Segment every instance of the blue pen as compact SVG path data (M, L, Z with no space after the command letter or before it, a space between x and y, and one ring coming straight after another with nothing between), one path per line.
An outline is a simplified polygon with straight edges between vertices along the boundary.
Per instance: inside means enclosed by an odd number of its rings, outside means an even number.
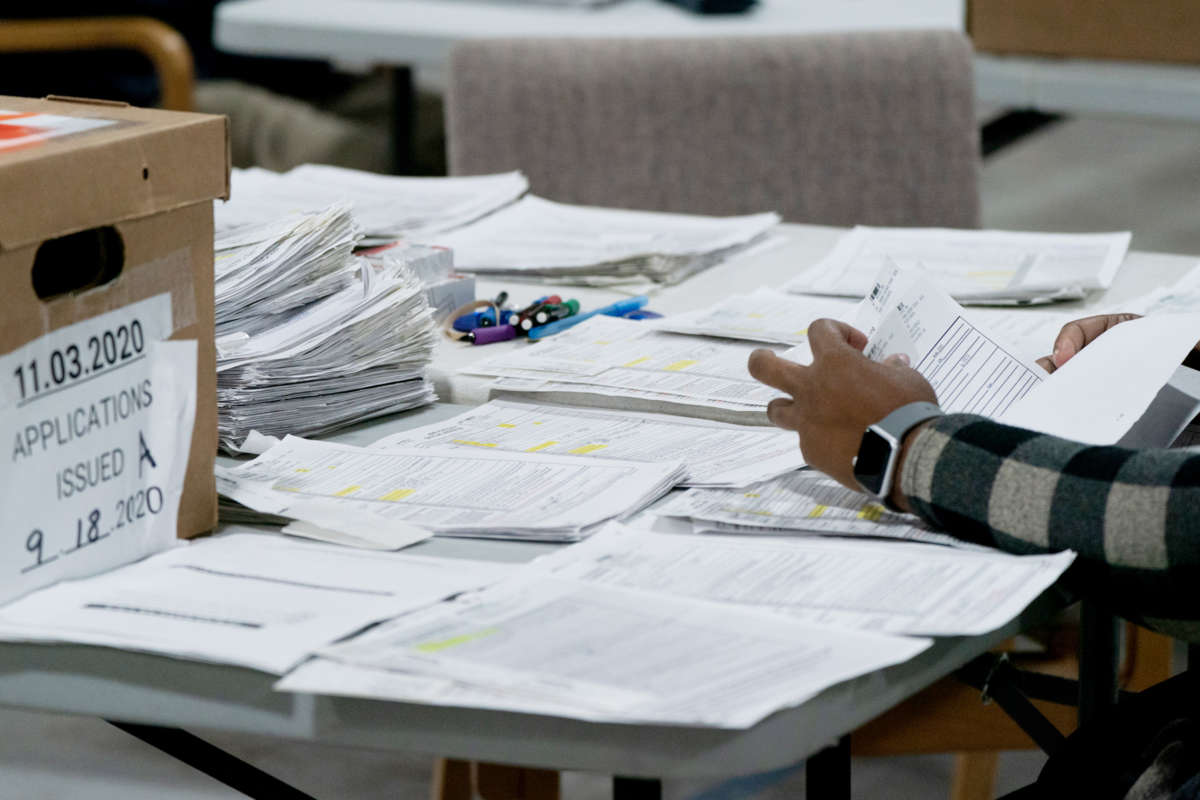
M597 314L613 314L620 315L645 306L650 301L647 296L642 295L623 300L595 310L575 315L536 327L529 331L528 338L532 340L543 338L571 327Z
M482 311L476 311L460 316L453 322L452 327L456 330L462 332L469 332L477 328L497 325L493 309L489 308ZM512 319L516 316L516 312L505 309L500 309L500 325L513 324Z

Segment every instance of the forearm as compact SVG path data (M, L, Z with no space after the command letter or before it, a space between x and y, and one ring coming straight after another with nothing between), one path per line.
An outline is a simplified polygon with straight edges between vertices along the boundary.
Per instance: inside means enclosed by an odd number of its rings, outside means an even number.
M970 415L948 415L927 425L908 441L899 481L902 494L913 513L959 537L1020 553L1071 549L1134 589L1139 597L1124 598L1146 610L1164 600L1163 607L1178 608L1177 595L1200 596L1193 583L1200 570L1200 455L1184 451L1144 450L1089 446L1012 427Z

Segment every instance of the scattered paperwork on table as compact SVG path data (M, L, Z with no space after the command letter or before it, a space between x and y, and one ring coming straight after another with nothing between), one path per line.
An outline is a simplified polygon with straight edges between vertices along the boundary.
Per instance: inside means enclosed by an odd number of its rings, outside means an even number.
M644 322L597 316L535 345L522 348L471 365L462 371L505 379L493 388L508 394L550 392L574 405L602 405L629 410L661 411L747 424L767 424L765 409L769 400L783 395L751 378L747 366L749 353L763 345L661 332ZM786 348L776 345L771 347L781 352Z
M1067 551L1051 555L1023 556L892 542L829 539L824 537L777 538L677 535L647 532L611 522L593 537L535 560L531 566L556 577L779 610L808 623L896 633L947 636L979 635L999 628L1017 616L1070 566L1076 554Z
M569 542L583 537L598 523L636 511L667 492L683 478L683 465L677 462L643 462L593 459L532 453L503 453L470 448L367 448L289 437L259 457L235 468L221 471L220 492L255 510L338 530L338 520L377 517L381 525L396 521L448 535ZM348 535L366 536L361 530L347 530Z
M450 447L483 448L493 452L528 452L650 462L676 461L685 463L684 486L745 486L804 466L794 434L772 428L728 424L674 416L494 400L446 421L402 431L375 442L374 447Z
M927 528L915 517L889 511L866 495L848 489L822 473L811 469L803 469L742 489L696 488L672 495L649 510L655 515L691 519L694 523L707 522L720 531L720 525L740 526L742 530L761 535L774 533L788 535L803 533L902 539L952 545L960 544L954 538ZM734 532L727 528L720 532Z
M1032 233L985 230L882 228L858 226L843 235L829 255L791 280L784 289L794 292L858 297L869 293L875 278L887 261L925 272L936 285L963 302L1037 302L1082 298L1090 291L1109 287L1123 261L1132 235L1128 232L1093 234Z
M657 322L657 329L679 333L793 345L801 345L807 343L807 327L814 320L826 317L853 323L858 302L841 298L805 297L760 287L751 294L730 296L709 307L679 314L670 315Z
M269 222L291 213L317 211L334 202L346 202L352 207L354 218L366 234L362 244L384 244L400 238L421 239L470 223L518 199L528 188L528 180L519 172L477 176L447 177L395 177L327 165L305 164L281 174L261 169L234 170L231 177L231 200L214 202L214 216L218 236L250 224Z
M911 658L929 645L929 640L807 625L777 613L629 589L593 585L525 572L501 584L391 620L350 641L319 651L322 657L354 666L454 682L470 695L491 694L491 707L599 721L745 728L777 710L799 704L828 686ZM402 678L389 687L397 691L390 699L460 705L452 690L430 692ZM301 684L303 669L296 681L281 681L276 688L338 694L356 689L329 671L325 685Z
M438 236L436 242L453 248L459 270L480 274L554 278L558 281L609 282L616 280L639 281L647 278L670 285L714 264L764 237L781 219L773 213L734 217L712 217L567 205L529 196L466 227Z
M184 544L139 562L87 579L60 583L0 608L0 639L14 641L67 642L115 647L189 659L239 665L279 675L311 652L378 621L490 583L508 575L513 568L504 564L381 553L296 541L270 534L233 533Z
M292 313L276 326L250 334L230 334L217 339L219 431L224 448L236 451L252 429L266 435L316 435L371 418L427 404L436 398L425 374L435 345L435 328L421 283L401 263L391 272L380 273L361 258L352 285Z

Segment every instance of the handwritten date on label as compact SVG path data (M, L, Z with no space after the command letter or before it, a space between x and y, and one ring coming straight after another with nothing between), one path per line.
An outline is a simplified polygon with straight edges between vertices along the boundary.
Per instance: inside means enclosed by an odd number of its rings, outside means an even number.
M33 562L21 570L27 572L55 561L61 556L67 556L137 523L141 519L161 512L164 505L164 494L160 487L152 485L127 496L116 500L113 517L107 518L99 508L93 509L83 517L75 519L74 541L68 546L55 551L48 549L46 532L39 528L33 529L26 539L26 548L33 558Z

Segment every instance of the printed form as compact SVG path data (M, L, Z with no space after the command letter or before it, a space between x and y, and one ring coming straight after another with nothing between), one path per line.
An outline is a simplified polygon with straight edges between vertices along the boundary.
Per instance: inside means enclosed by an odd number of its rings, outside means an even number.
M682 465L676 462L645 463L529 453L490 452L478 449L396 448L365 448L289 437L251 462L226 471L222 492L258 511L319 523L306 513L305 502L315 500L324 515L330 508L405 522L445 534L564 541L580 537L584 528L637 509L668 491L682 477Z
M1031 302L1080 298L1092 290L1108 288L1124 259L1132 235L1128 232L1093 234L1064 234L942 229L877 228L858 226L843 236L830 254L784 286L790 292L840 295L858 297L868 293L881 269L889 263L925 273L932 282L959 300Z
M679 333L802 346L807 343L807 327L814 320L827 317L852 322L855 318L858 301L837 298L798 296L763 287L748 295L733 295L707 308L668 316L656 323L657 329Z
M546 380L607 388L659 392L702 401L715 400L764 406L781 393L754 380L749 374L747 364L750 353L762 345L685 336L658 331L645 323L598 315L544 342L471 365L462 371L473 374Z
M814 537L784 539L753 537L703 536L651 533L612 523L588 540L532 561L533 568L561 577L591 583L657 591L703 599L780 610L808 623L896 633L941 636L979 635L996 629L1010 621L1062 574L1075 558L1071 551L1045 556L1022 556L885 542L848 541Z
M674 494L647 511L659 516L691 519L695 525L704 522L741 526L748 531L763 534L775 533L794 534L799 532L838 535L896 538L945 544L957 543L953 538L915 524L916 518L892 512L863 494L850 490L818 471L805 468L741 490L698 488Z
M270 534L234 532L179 546L139 562L88 579L65 582L34 593L0 609L0 640L85 643L235 665L281 674L313 651L378 621L490 583L512 574L513 567L488 562L415 557L301 542Z
M880 274L862 307L855 325L870 337L864 353L876 362L899 352L907 355L912 366L931 383L943 410L996 417L1002 414L1048 376L1036 363L1017 356L1014 350L968 320L962 307L923 274L891 265Z
M770 428L728 424L671 416L493 400L450 420L398 433L376 442L373 447L460 447L645 461L677 461L686 464L685 486L743 486L800 468L804 464L794 434Z
M547 706L559 706L558 715L581 719L746 728L778 709L796 705L830 685L910 658L930 645L928 640L807 625L777 613L526 573L502 584L387 622L353 640L321 651L323 657L357 666L447 679L506 695L510 710L548 713ZM337 683L327 689L338 694Z

